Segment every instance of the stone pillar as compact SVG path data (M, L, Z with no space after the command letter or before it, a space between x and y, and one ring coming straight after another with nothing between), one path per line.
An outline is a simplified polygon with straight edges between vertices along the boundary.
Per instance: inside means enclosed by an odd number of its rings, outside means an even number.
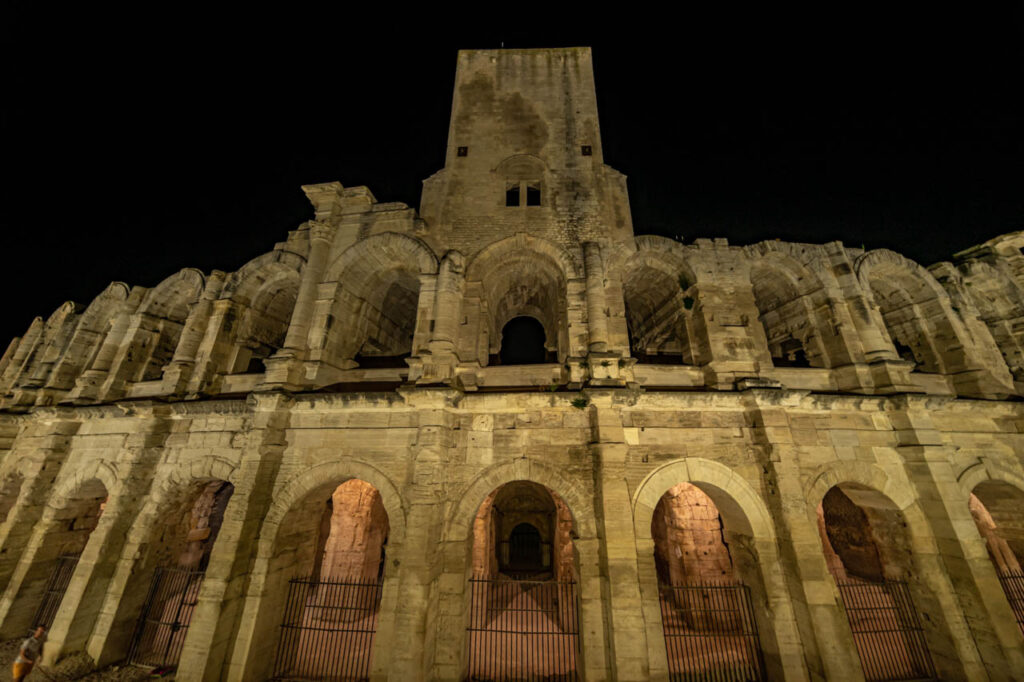
M214 546L182 651L177 673L180 679L214 681L223 679L242 680L246 675L241 667L227 660L239 620L246 611L247 595L238 586L246 580L258 542L260 527L271 503L285 445L284 430L289 422L288 411L290 400L283 394L255 394L253 409L254 416L252 429L246 435L246 446L233 483L235 487ZM250 629L237 629L238 649L248 652L253 644Z
M752 439L762 448L769 495L765 497L778 532L781 567L761 566L766 584L773 580L784 583L790 604L772 604L772 608L788 610L793 623L789 634L782 630L777 616L775 626L779 660L783 669L800 670L801 659L813 679L862 681L861 667L848 623L839 601L838 589L827 565L817 525L816 510L808 508L800 466L800 446L791 428L788 411L797 405L801 394L769 389L748 391L748 408L753 426Z
M191 376L202 340L206 334L212 308L223 287L225 273L214 270L207 279L203 292L199 300L191 307L171 362L165 370L163 377L164 387L162 393L175 394L183 391Z
M442 611L437 583L443 571L443 553L438 552L443 524L446 469L449 465L458 419L450 410L452 402L460 394L449 389L415 389L401 393L407 402L418 410L418 431L408 482L401 493L408 506L405 544L398 570L398 605L392 643L380 641L374 643L378 654L389 653L390 661L385 668L388 680L461 679L461 661L451 660L445 653L462 649L450 647L454 640L461 643L465 637L465 624L450 628L451 621L438 617ZM384 662L379 656L375 669Z
M932 651L939 674L943 676L942 660L947 658L950 671L964 671L970 679L1010 680L1015 678L1009 671L1024 671L1024 643L968 506L968 494L959 486L954 465L956 454L946 445L932 418L935 402L922 396L904 396L894 400L896 409L887 413L899 443L898 450L909 480L913 483L920 506L935 538L937 554L915 553L921 580L934 592L954 641L955 651Z
M194 367L188 382L187 395L194 396L217 392L216 380L219 371L227 372L227 357L231 351L231 343L234 339L235 328L242 314L239 309L241 304L229 299L220 299L213 302L204 335L195 354Z
M598 463L595 479L599 487L596 497L599 501L604 532L603 551L607 584L607 617L609 621L612 678L624 682L650 679L650 665L648 657L647 632L640 589L637 558L637 542L633 521L631 494L627 484L626 461L629 447L625 442L620 413L612 406L613 392L589 392L592 429L596 442L591 446ZM597 653L588 646L584 659ZM593 670L587 659L587 671Z
M410 378L419 384L450 383L455 373L455 366L459 363L458 346L459 331L462 319L462 304L465 287L465 264L463 255L456 251L449 251L442 260L437 277L433 311L433 325L427 351L420 354L417 367L413 367Z
M607 306L605 293L604 270L602 258L599 245L594 242L585 242L583 246L586 281L586 295L589 335L589 351L604 352L608 350L608 326L606 310Z
M23 487L16 506L10 510L6 523L0 526L0 588L4 589L0 604L0 636L13 637L22 635L31 625L27 622L34 614L35 604L21 604L22 592L26 579L44 582L48 576L27 576L33 557L41 542L37 528L44 514L54 481L63 469L71 441L81 425L69 411L58 408L43 408L27 418L32 421L21 434L15 447L6 457L19 460L18 470L24 475Z
M91 363L78 378L74 388L69 395L69 401L78 404L92 402L98 400L101 388L107 375L110 371L121 344L124 339L130 324L132 310L138 301L131 301L125 303L115 317L108 332L102 341L100 347Z
M326 265L335 228L327 223L312 221L308 224L310 244L308 259L302 271L300 284L283 349L266 360L265 364L267 368L264 386L294 387L297 382L301 382L301 362L305 359L311 322L317 298L318 290Z

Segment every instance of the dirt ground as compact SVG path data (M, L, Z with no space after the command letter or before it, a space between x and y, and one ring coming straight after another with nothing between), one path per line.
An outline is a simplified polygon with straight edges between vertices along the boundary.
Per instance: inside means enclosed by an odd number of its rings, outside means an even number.
M88 662L79 657L70 657L53 668L35 668L27 678L27 682L36 682L80 680L91 682L131 682L150 679L150 668L114 665L97 671L90 671ZM8 682L12 680L11 667L22 639L16 639L0 642L0 682ZM168 680L174 679L172 675L159 679Z

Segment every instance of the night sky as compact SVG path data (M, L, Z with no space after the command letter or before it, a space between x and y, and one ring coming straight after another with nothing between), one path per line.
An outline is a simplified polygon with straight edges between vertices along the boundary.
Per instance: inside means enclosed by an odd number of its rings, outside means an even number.
M628 176L636 233L728 238L733 245L773 239L893 248L927 265L998 234L1024 229L1024 16L1019 5L992 12L964 4L959 13L836 4L829 12L763 9L754 16L738 5L715 11L613 17L601 31L573 21L546 23L546 7L530 3L521 8L532 29L496 19L478 27L448 25L448 5L436 5L437 16L366 15L309 7L299 16L258 15L254 4L215 16L206 7L169 13L79 9L74 14L45 3L15 3L1 19L5 74L0 107L5 177L0 212L4 249L4 314L0 320L0 346L68 299L86 304L113 279L150 287L182 267L231 271L270 248L312 213L299 185L333 180L370 187L378 199L418 205L421 182L443 165L457 48L593 46L605 161Z

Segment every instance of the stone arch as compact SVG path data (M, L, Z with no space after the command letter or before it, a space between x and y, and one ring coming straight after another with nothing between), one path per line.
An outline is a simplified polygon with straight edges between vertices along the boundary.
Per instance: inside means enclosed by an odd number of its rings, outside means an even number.
M368 363L381 363L405 367L404 358L411 353L417 320L422 276L437 274L438 259L428 246L418 239L403 234L387 232L377 234L357 242L344 251L328 268L324 281L337 283L333 300L318 316L316 324L311 331L310 348L324 361L338 369Z
M198 599L203 581L202 572L188 573L186 581L160 593L165 599L158 602L146 598L160 569L184 569L203 571L216 545L234 489L236 465L220 457L197 457L164 469L153 482L143 507L129 520L130 526L117 529L125 535L116 564L105 571L96 570L99 593L106 593L99 611L111 614L110 618L99 621L89 637L88 650L99 667L121 659L129 652L135 632L135 624L145 609L152 615L176 606L171 596L186 592L191 600ZM100 600L86 600L69 627L71 631L95 619ZM161 630L154 635L154 642L186 637L186 630ZM121 493L115 501L119 506L131 504ZM125 511L120 509L116 522L123 524ZM98 563L115 564L111 558L99 558ZM181 645L177 644L172 649L180 653Z
M59 360L67 345L81 312L79 305L72 301L67 301L62 304L47 318L35 343L24 357L17 370L17 374L11 377L8 389L19 387L34 389L43 386L49 378L53 367Z
M261 526L258 544L257 557L268 558L281 521L296 503L314 491L329 484L355 478L371 484L380 492L385 509L388 514L393 541L397 543L404 542L406 522L405 515L405 504L397 488L388 476L370 464L352 459L344 459L315 466L290 479L276 493Z
M587 602L595 596L585 593L585 587L596 584L600 577L587 571L596 564L597 524L592 493L580 489L579 485L557 468L544 463L523 458L488 467L452 495L453 502L443 524L439 549L444 555L442 574L435 579L435 587L444 606L437 615L438 627L451 632L465 632L470 616L470 591L466 588L473 573L474 528L483 505L491 500L492 494L507 484L526 482L544 487L552 495L556 508L564 505L564 514L571 519L571 559L567 556L568 572L578 576L581 602ZM466 674L464 651L467 641L460 637L436 640L431 663L438 678L460 678ZM580 614L580 629L589 634L583 637L583 660L577 664L589 671L602 670L601 654L588 655L588 646L599 647L603 635L602 606L595 604L593 610L583 609Z
M890 250L878 249L863 254L855 262L856 273L862 287L874 302L880 317L879 321L887 331L901 357L917 362L919 371L935 373L952 373L965 370L968 362L962 348L967 342L961 325L954 320L948 296L932 275L920 265ZM946 347L960 347L959 351L947 352Z
M457 501L448 515L442 535L444 542L463 542L472 539L473 521L480 506L494 490L511 481L528 481L545 486L560 496L568 507L573 519L577 534L581 537L593 537L596 533L593 507L586 495L578 489L571 479L555 467L527 459L517 459L512 462L493 466L483 471L452 498Z
M223 371L232 374L265 371L261 363L283 347L300 286L300 276L301 258L293 254L291 259L267 259L259 263L252 261L240 271L239 279L230 283L221 294L221 299L230 299L239 319L231 330L231 349L227 355Z
M129 287L121 282L113 282L90 303L80 317L66 349L55 366L47 383L47 387L62 390L69 390L73 388L77 379L86 368L90 367L112 327L113 320L129 298Z
M138 367L127 377L131 381L147 381L159 379L163 369L172 359L191 307L199 298L205 285L205 278L200 271L190 268L186 268L169 277L145 294L139 306L136 323L129 344L135 347L131 364Z
M264 519L257 542L257 552L250 575L238 644L231 665L239 670L238 679L265 679L273 663L274 651L267 652L263 643L273 640L284 606L284 593L291 578L297 578L307 565L313 576L314 548L317 531L310 523L299 530L285 524L290 514L305 511L308 518L317 501L329 496L343 483L357 479L373 487L379 494L390 528L387 544L387 561L384 567L382 594L372 661L373 675L382 674L387 670L388 654L376 650L377 642L387 641L394 627L398 587L395 569L402 557L401 550L406 528L405 505L394 483L375 467L363 461L346 459L321 464L294 476L278 489ZM293 535L312 535L304 549L279 547L285 529Z
M0 611L3 615L3 625L0 633L10 637L40 623L49 629L64 594L47 594L47 586L52 574L58 570L65 572L69 578L99 522L109 495L111 480L103 466L94 466L91 471L84 470L66 478L53 488L43 513L0 601ZM46 600L56 600L42 608ZM42 622L32 623L37 615Z
M834 338L827 321L819 319L818 310L827 306L822 283L818 276L789 255L777 250L767 250L753 257L750 265L750 279L756 305L773 362L777 366L793 366L828 367L848 361L850 355L846 347L833 348L839 357L834 360L828 352L831 346L824 341Z
M920 615L931 656L941 679L963 676L965 663L978 660L974 643L953 635L968 629L957 595L943 566L940 546L922 509L912 485L895 479L878 466L864 462L836 462L819 469L806 486L809 514L815 514L828 566L835 580L852 580L862 582L897 579L907 582L914 608ZM844 555L835 544L822 509L826 502L840 505L843 516L854 528L843 532L844 536L872 538L876 559L861 550L859 555ZM852 557L857 558L858 564L846 564ZM856 546L871 549L866 542Z
M546 240L521 233L487 246L468 263L466 278L468 288L480 296L483 319L480 346L484 346L495 363L502 344L502 333L507 323L515 317L531 317L537 320L544 329L546 350L562 361L571 353L568 326L568 281L576 277L579 271L574 261L562 248Z
M1003 269L981 260L971 260L961 264L958 272L961 283L960 289L976 310L978 317L988 329L1009 370L1018 378L1024 378L1024 334L1018 329L1020 320L1024 315L1024 289Z
M792 644L798 640L794 614L779 556L774 525L766 505L753 486L726 465L702 458L684 458L664 464L652 471L638 484L632 499L634 530L637 541L637 559L645 613L658 614L659 635L649 635L647 644L652 676L667 675L667 655L662 630L659 589L655 559L655 542L652 531L655 510L664 495L680 483L692 484L709 497L715 505L730 536L729 546L736 575L751 591L769 677L782 679L785 671L803 670L805 665L801 648Z
M632 355L642 362L668 362L679 361L685 364L695 364L694 351L690 344L695 331L691 313L696 301L696 275L686 259L684 251L678 243L659 237L643 237L636 240L638 248L615 268L621 279L626 326Z

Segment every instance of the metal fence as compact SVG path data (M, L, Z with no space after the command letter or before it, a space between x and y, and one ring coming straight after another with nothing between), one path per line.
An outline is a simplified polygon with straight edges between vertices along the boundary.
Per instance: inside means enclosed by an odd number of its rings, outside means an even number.
M710 680L721 682L761 681L765 679L763 657L748 589L745 585L729 582L695 582L660 584L659 589L663 627L667 649L670 681L675 682Z
M1024 573L1012 570L998 573L999 579L1014 614L1019 627L1024 633Z
M837 581L866 680L873 682L903 680L934 679L935 672L922 628L907 584L902 581L869 582L861 581Z
M63 555L58 558L47 582L42 600L36 612L33 622L33 627L41 625L48 629L51 627L79 560L79 555Z
M187 567L163 567L156 570L134 634L128 658L130 663L146 665L171 667L177 665L202 582L204 571Z
M474 578L469 581L471 593L471 609L468 629L468 680L493 682L516 681L574 682L582 678L579 672L580 648L576 582Z
M292 579L290 583L277 651L274 678L280 680L335 680L356 681L369 679L373 643L382 591L382 580L357 582L323 581L307 579Z

